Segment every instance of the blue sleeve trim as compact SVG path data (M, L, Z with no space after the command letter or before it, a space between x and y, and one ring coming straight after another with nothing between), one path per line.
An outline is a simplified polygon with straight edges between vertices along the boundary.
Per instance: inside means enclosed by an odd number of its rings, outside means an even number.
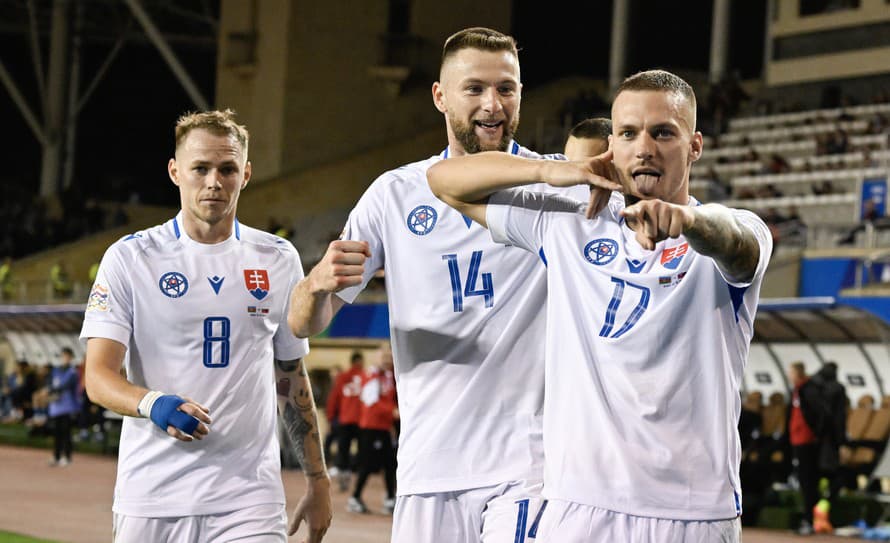
M736 287L732 285L727 284L729 291L733 307L736 322L740 321L739 320L738 313L742 303L744 295L749 287Z
M548 263L547 260L543 247L542 246L539 250L539 256L546 267Z

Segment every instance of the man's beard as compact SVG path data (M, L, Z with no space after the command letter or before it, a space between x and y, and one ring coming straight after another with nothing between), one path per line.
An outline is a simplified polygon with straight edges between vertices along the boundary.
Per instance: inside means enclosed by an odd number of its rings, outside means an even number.
M518 111L509 124L503 123L503 134L496 147L492 148L483 148L480 139L475 133L475 124L471 121L469 124L449 115L450 124L455 137L461 145L467 154L473 154L485 151L506 151L513 136L518 128L519 120Z

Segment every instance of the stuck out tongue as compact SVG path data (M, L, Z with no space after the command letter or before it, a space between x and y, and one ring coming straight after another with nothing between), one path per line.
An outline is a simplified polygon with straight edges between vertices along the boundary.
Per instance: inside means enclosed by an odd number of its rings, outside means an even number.
M634 176L634 181L639 192L645 195L651 194L657 185L660 176L648 174L641 175Z

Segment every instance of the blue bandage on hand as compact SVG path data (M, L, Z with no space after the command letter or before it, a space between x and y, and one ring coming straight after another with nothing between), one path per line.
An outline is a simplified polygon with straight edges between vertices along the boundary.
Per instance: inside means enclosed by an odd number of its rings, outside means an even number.
M168 426L172 426L189 435L193 434L199 423L198 419L188 414L178 410L178 407L186 402L181 397L174 395L162 395L155 400L151 408L150 415L150 419L166 433Z

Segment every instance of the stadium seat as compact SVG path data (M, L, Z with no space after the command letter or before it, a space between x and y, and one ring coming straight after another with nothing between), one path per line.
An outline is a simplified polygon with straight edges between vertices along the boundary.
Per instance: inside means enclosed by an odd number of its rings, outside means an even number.
M861 440L865 434L865 432L874 414L874 398L867 394L860 397L856 407L850 412L847 421L847 432L849 440Z

